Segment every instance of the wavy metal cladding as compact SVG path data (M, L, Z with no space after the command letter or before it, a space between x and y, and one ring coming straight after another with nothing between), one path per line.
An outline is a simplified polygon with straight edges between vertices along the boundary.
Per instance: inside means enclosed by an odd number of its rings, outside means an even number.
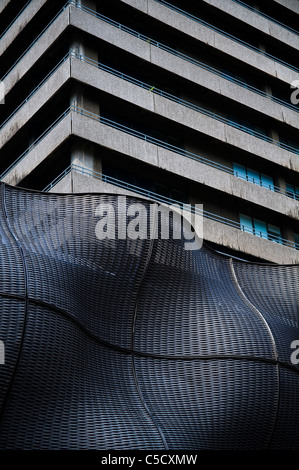
M27 191L1 184L0 256L0 338L6 345L6 363L0 367L0 449L244 449L299 448L299 367L291 363L291 342L299 337L298 288L299 266L275 266L233 261L212 251L204 245L200 250L185 251L182 240L98 240L94 233L97 222L96 209L100 203L112 203L119 218L117 196L100 194L84 195L60 195ZM127 206L141 199L126 197ZM143 201L148 210L151 203Z

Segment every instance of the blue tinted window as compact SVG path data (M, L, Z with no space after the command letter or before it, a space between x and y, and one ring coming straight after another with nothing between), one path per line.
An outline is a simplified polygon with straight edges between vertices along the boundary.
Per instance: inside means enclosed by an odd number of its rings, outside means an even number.
M242 230L249 233L253 233L253 226L251 217L247 216L243 214L240 214L240 224L241 230Z
M233 163L234 175L240 178L245 179L248 181L274 191L274 184L273 179L271 176L264 174L252 169L246 167L237 163Z
M271 190L274 191L274 185L273 178L267 175L263 174L261 174L260 177L261 181L261 185L266 188Z
M257 219L253 219L254 229L254 234L263 238L268 238L267 229L267 225L264 221Z
M240 178L246 179L246 170L245 166L235 163L233 163L234 175Z

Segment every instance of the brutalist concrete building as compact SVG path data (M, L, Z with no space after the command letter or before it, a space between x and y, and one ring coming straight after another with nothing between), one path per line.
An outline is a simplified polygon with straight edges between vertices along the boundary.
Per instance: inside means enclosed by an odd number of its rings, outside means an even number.
M253 1L219 0L184 1L144 0L74 1L57 0L1 1L0 70L5 93L5 104L1 105L0 169L2 181L13 186L55 192L108 192L138 195L171 203L204 204L204 239L218 250L243 258L285 264L299 262L299 182L298 95L294 83L298 77L298 25L299 6L296 0Z
M101 464L127 463L131 467L135 460L111 461L110 450L153 450L147 463L166 463L165 458L177 455L172 450L298 449L299 419L299 317L298 302L299 246L298 31L299 2L295 0L79 0L0 0L1 141L0 157L0 450L109 450ZM203 235L197 249L187 250L179 237L130 237L118 222L129 219L129 204L139 204L141 222L152 212L152 201L160 202L160 219L145 234L156 235L164 222L182 231L177 219L168 217L169 203L203 216ZM112 213L119 237L102 235L102 214ZM182 459L167 463L185 463L186 453Z

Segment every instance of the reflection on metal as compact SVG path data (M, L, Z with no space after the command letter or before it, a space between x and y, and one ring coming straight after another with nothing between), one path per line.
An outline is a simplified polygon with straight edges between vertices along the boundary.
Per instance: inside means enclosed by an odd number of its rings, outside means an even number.
M0 336L5 345L5 364L0 366L0 449L7 449L262 449L299 449L299 366L291 360L291 344L299 338L298 288L299 266L284 266L250 263L229 258L211 250L204 244L200 250L185 251L182 239L96 239L95 228L98 221L96 208L102 203L113 204L118 218L124 215L117 212L117 196L104 194L66 195L35 192L11 187L2 183L0 213ZM141 203L142 199L128 197L126 201ZM150 201L143 201L147 208Z

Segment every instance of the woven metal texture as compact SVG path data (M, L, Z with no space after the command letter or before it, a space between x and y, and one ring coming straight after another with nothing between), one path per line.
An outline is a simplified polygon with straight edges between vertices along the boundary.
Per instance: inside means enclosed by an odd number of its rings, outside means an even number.
M101 194L63 195L36 192L8 186L2 183L0 213L0 338L5 344L5 364L0 365L0 449L84 449L146 449L299 449L299 366L291 360L291 342L299 339L298 285L299 266L277 266L236 261L213 251L204 244L200 249L187 251L183 239L137 238L99 239L96 235L99 205L108 204L113 208L117 227L132 203L142 203L146 210L142 216L148 220L151 202L128 196L121 206L116 195ZM158 220L160 228L166 213Z

